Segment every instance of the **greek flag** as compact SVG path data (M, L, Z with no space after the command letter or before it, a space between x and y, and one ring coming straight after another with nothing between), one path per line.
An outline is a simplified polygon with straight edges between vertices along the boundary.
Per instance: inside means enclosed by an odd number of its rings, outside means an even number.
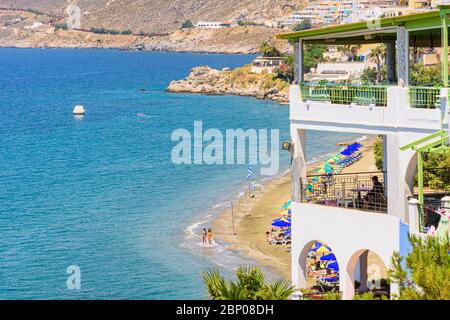
M251 165L249 165L248 168L247 180L249 180L253 174L254 174L253 169Z

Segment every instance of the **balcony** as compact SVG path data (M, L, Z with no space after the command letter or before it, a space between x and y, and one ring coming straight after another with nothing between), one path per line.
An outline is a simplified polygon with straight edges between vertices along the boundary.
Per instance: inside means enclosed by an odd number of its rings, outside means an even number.
M353 104L365 106L370 106L387 107L387 86L375 86L353 85L321 84L304 83L300 85L301 94L300 96L303 102L310 101L315 101L328 102L332 104L341 104L348 105Z
M449 89L434 87L413 87L350 85L302 83L303 84L290 86L290 121L302 128L310 130L347 132L367 134L381 134L386 135L399 130L432 133L441 128L442 112L440 108L442 97L448 97Z
M300 202L331 207L340 207L369 212L386 213L388 208L386 176L386 172L361 172L363 173L343 174L311 175L307 176L306 181L301 181L302 190L301 188Z
M378 107L387 107L388 103L388 86L374 85L321 84L305 83L300 84L300 102L321 102L339 105L352 105ZM441 88L437 87L416 87L412 86L407 89L409 99L408 104L411 108L430 109L436 109L440 107L441 95Z

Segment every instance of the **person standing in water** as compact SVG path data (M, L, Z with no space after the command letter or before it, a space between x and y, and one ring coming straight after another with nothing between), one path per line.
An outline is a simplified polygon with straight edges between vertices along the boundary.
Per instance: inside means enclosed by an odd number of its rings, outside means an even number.
M207 234L207 240L209 245L212 245L213 243L213 239L212 230L213 229L209 228Z
M203 244L204 246L207 242L207 234L208 236L206 228L203 228L202 238L203 240Z

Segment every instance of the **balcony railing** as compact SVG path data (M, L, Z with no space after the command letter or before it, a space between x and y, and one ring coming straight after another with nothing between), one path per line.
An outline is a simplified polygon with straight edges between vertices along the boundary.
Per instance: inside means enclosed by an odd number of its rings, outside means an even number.
M426 198L424 204L419 206L419 233L428 233L432 228L437 231L441 218L447 214L445 213L450 211L450 207L447 207L440 199L436 198Z
M303 102L310 100L311 101L329 102L335 104L354 104L366 106L372 105L374 106L383 107L387 106L387 87L385 86L346 85L328 84L316 84L304 83L300 85L301 94L301 98Z
M342 104L347 105L354 104L364 106L371 106L383 107L387 106L387 86L373 85L372 86L366 85L328 84L323 84L303 83L300 85L301 97L302 102L310 101L325 102L336 104ZM411 86L409 89L409 101L412 108L434 109L439 108L440 100L440 87L427 87Z
M440 88L434 87L410 87L409 90L410 106L413 108L419 108L434 109L439 107L440 101Z
M327 206L342 207L367 211L380 212L384 213L387 212L387 190L385 182L386 172L362 172L364 173L344 174L311 175L307 177L306 181L301 181L302 192L300 196L302 203L310 203Z
M450 210L450 204L446 201L442 201L446 195L450 195L450 167L441 167L439 168L426 168L423 170L424 188L424 201L423 205L419 205L419 232L423 233L427 233L432 227L436 230L443 215L445 216Z

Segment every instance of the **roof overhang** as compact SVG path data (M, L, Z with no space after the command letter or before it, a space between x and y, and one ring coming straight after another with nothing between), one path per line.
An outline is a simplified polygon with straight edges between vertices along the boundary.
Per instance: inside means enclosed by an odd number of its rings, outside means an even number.
M341 25L329 26L321 28L305 30L291 33L277 35L277 39L284 39L295 42L301 39L313 43L348 44L384 42L395 38L395 33L398 27L404 27L408 30L427 30L441 27L441 13L449 8L447 6L440 10L432 10L425 12L414 14L380 19Z

